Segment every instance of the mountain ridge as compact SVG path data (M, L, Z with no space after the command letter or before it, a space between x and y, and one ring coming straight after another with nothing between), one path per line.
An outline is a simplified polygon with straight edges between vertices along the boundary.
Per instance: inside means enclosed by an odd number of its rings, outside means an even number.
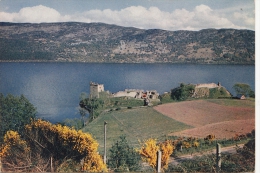
M0 22L0 61L32 61L69 62L119 63L189 63L212 64L255 64L255 31L249 30L225 29L217 29L211 28L198 31L188 31L184 30L172 31L157 29L140 29L132 27L125 27L101 23L83 23L75 22L53 23L14 23Z

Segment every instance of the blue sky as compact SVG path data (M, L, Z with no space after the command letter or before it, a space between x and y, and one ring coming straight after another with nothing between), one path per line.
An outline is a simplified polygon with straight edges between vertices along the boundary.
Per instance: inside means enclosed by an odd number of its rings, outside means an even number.
M0 0L0 22L16 22L20 23L25 22L35 23L50 22L64 22L73 21L90 23L88 22L99 22L124 26L128 26L146 29L155 29L153 28L169 30L198 30L208 28L230 28L255 30L255 4L254 0Z

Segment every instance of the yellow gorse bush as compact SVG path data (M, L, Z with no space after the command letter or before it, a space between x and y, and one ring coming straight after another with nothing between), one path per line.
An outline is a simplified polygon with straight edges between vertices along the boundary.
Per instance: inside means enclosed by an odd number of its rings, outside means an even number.
M37 120L35 121L34 121L30 124L26 125L26 129L27 131L31 131L36 129L40 129L47 134L49 133L53 135L57 135L60 140L62 140L64 145L67 145L72 146L73 150L75 150L82 154L88 154L97 152L98 145L97 141L95 141L91 135L87 133L83 133L82 131L76 131L75 129L60 125L61 124L54 125L49 122L41 120Z
M102 159L100 155L96 153L93 153L95 154L89 155L86 157L85 157L83 166L83 170L87 170L91 172L107 172L107 169L105 164L104 164Z
M5 145L1 146L0 155L1 158L6 156L10 154L11 150L12 147L17 146L15 147L19 148L20 152L29 152L30 150L30 149L27 145L26 141L22 140L19 134L18 133L18 132L10 130L11 131L7 131L4 137L4 144Z
M172 141L170 140L166 140L166 141L159 144L160 148L160 149L162 152L162 158L161 162L162 166L163 169L167 169L168 168L168 164L169 162L170 156L173 152L175 148Z
M184 141L182 142L184 143L182 143L185 148L191 148L192 146L190 142Z
M193 144L193 146L197 148L198 146L199 148L200 143L198 141L194 141Z
M143 161L148 162L151 167L154 168L156 167L157 157L157 151L161 150L162 154L161 161L161 165L163 169L167 169L169 161L170 156L173 152L175 148L172 141L171 140L167 140L164 142L157 144L156 140L154 139L149 139L147 140L146 140L139 151L139 153L142 157Z
M29 141L28 143L37 141L36 143L41 145L42 148L47 148L52 156L51 152L59 153L59 151L55 151L55 147L63 147L71 152L75 152L75 156L84 156L84 162L82 166L82 171L95 172L99 172L107 170L106 166L97 151L99 145L97 141L93 139L91 135L87 133L83 133L82 131L77 131L72 128L58 124L55 125L49 122L39 119L40 120L31 121L31 123L25 126L25 133ZM27 145L26 141L22 140L18 132L12 131L8 131L4 137L4 144L1 148L0 155L1 158L9 154L13 146L22 146L25 151L30 151L30 149ZM53 147L48 147L47 143L51 143Z
M159 146L156 145L156 140L154 139L149 139L147 140L146 140L139 151L139 153L142 157L142 160L149 163L149 165L153 168L157 167L156 166L157 152L159 150Z

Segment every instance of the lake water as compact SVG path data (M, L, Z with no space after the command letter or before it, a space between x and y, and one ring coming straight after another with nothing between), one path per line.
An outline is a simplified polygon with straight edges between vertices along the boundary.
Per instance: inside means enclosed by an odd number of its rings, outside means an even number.
M236 83L248 83L255 91L255 66L251 65L204 65L182 64L100 64L78 63L0 63L0 92L4 94L25 95L34 106L37 107L38 117L42 117L53 122L61 121L66 118L79 118L78 107L79 97L82 92L89 93L89 85L90 81L96 82L104 85L105 89L111 92L115 92L126 89L156 90L161 94L168 91L176 87L181 83L216 83L220 82L225 87L233 94L232 86Z

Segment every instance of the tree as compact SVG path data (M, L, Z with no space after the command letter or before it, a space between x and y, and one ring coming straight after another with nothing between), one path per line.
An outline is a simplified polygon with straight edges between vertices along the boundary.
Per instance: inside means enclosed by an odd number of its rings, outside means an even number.
M187 84L181 83L179 87L172 89L171 93L171 97L175 100L185 100L190 97L191 97L194 92L195 88L195 85L189 84Z
M173 152L175 148L172 141L171 140L167 140L158 144L157 144L155 139L147 139L143 144L140 150L139 149L139 153L142 157L143 161L148 162L151 167L155 169L156 167L157 156L157 152L160 150L162 151L161 164L162 169L167 169L168 167L169 160L170 156Z
M104 103L105 102L101 99L89 97L84 97L86 98L81 97L82 99L79 104L82 109L83 107L83 110L80 110L80 112L81 116L85 114L84 110L87 110L89 112L90 118L91 119L95 119L96 115L97 117L96 110L101 107Z
M125 136L120 136L120 139L114 144L110 150L110 155L108 164L110 168L114 168L116 172L117 171L137 171L137 170L139 167L140 162L141 158L139 154L131 147L129 146L128 141L127 141Z
M49 122L41 120L35 120L25 126L24 134L22 140L18 132L8 131L5 136L5 143L1 147L1 153L3 165L5 165L4 169L17 172L22 167L22 172L39 172L46 171L48 172L60 170L64 170L64 165L70 160L76 164L70 169L74 172L81 171L97 172L106 171L106 166L103 162L102 157L97 153L98 144L90 134L77 131L66 126L63 126L59 124L54 125ZM15 141L23 141L21 142L13 142ZM20 147L21 145L26 147Z
M233 88L236 92L237 95L241 95L240 94L247 96L252 95L252 91L253 92L250 86L250 85L243 83L236 83L233 87Z
M36 113L36 108L30 103L28 99L26 99L23 95L16 97L10 94L5 97L1 92L0 94L0 122L1 126L0 135L0 143L2 143L4 134L9 130L12 130L17 131L22 134L23 133L24 125L30 123L31 119L35 119Z
M64 125L74 128L77 130L79 130L83 128L84 126L84 121L81 120L83 119L75 118L73 119L66 119L63 121L62 122Z

